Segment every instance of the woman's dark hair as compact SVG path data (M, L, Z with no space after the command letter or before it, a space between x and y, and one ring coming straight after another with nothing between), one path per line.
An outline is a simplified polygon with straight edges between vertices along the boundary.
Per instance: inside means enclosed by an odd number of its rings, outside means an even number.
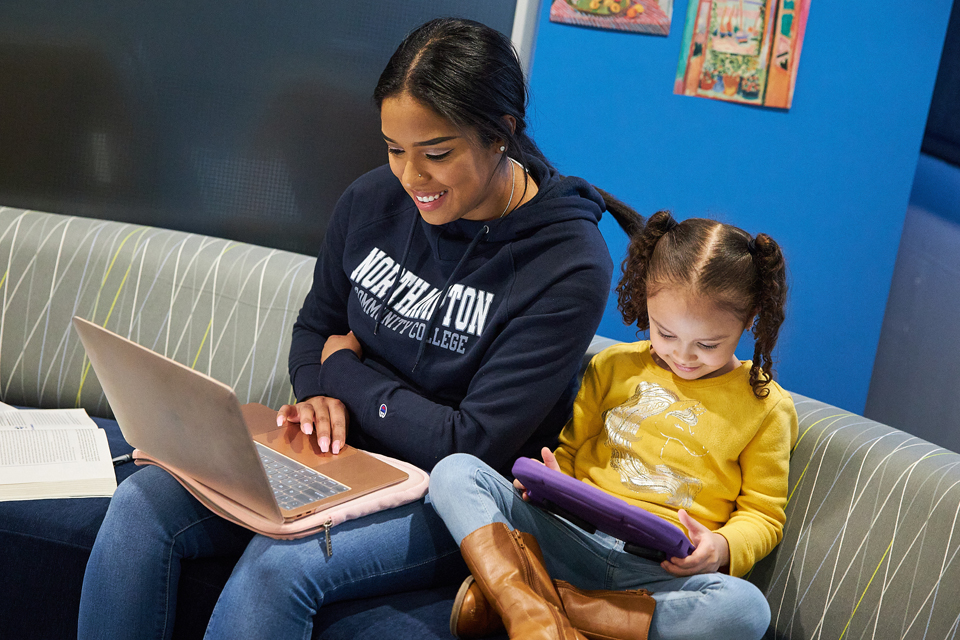
M641 233L633 236L626 257L621 265L623 274L617 287L619 308L627 325L636 322L640 332L650 329L646 300L665 288L684 289L709 299L745 322L754 317L752 330L755 340L753 364L750 373L750 383L756 396L761 399L769 394L767 387L773 376L772 353L783 321L787 290L785 262L780 246L767 234L759 234L754 238L739 228L707 219L693 218L677 223L667 211L661 211L650 217Z
M506 153L527 168L526 158L529 154L548 164L542 153L526 132L527 91L524 75L514 48L509 39L498 31L475 21L455 18L439 18L425 23L409 34L399 46L387 64L374 91L374 99L379 110L385 99L405 93L432 109L461 129L475 131L481 142L488 145L502 139L507 149ZM513 131L503 115L510 115L516 122Z
M481 143L489 145L501 139L506 149L501 161L511 157L528 170L528 157L533 156L548 166L552 166L527 132L526 112L528 97L525 78L516 51L508 38L498 31L478 22L456 18L439 18L427 22L410 33L399 46L381 74L373 96L379 110L386 99L406 93L448 120L460 130L475 131ZM642 218L627 206L601 191L608 209L628 235L642 227ZM503 118L510 115L515 122L514 128Z

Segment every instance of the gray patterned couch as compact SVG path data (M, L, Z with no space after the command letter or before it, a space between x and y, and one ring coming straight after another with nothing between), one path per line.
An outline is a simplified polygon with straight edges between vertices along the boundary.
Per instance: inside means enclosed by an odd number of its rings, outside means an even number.
M83 406L107 429L114 455L127 451L69 321L73 314L82 315L234 386L241 400L279 406L292 398L285 368L290 328L312 277L313 258L224 240L119 223L0 208L0 400L11 404L47 407ZM792 457L787 529L782 544L753 570L750 579L767 594L773 614L770 638L960 638L960 607L956 594L960 581L960 456L888 427L797 395L801 436ZM0 638L48 640L73 637L83 568L108 500L104 499L0 502ZM456 584L439 588L331 605L318 616L313 638L449 638L447 619ZM180 588L176 638L197 638L233 563L231 557L186 562ZM119 482L136 470L130 464L117 467ZM610 342L598 338L592 352Z

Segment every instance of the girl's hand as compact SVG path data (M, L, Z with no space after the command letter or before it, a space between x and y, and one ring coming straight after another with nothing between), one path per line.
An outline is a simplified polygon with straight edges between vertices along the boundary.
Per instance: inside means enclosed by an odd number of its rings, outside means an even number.
M348 349L354 352L358 358L362 358L362 347L351 330L345 335L332 335L328 337L324 345L321 355L321 365L331 355L335 352L344 349Z
M661 566L672 575L680 577L703 573L717 572L719 568L729 564L729 546L725 538L721 535L711 531L688 515L686 511L681 509L678 513L680 521L688 531L691 542L696 547L694 552L685 558L671 558L662 562Z
M338 454L346 439L348 416L345 406L340 400L322 396L316 396L294 405L283 405L278 413L277 422L279 428L286 423L299 425L302 432L308 435L312 434L316 428L317 440L321 451L325 453L329 450L334 454Z
M549 468L559 472L560 468L556 458L552 451L548 447L543 447L541 453L543 460L542 464L543 464ZM525 487L516 478L513 483L515 488L521 492L523 501L529 500Z

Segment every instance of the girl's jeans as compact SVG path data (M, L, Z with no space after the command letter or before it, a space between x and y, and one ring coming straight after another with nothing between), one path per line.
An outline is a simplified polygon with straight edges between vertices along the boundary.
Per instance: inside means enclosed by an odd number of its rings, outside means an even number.
M657 603L649 635L650 640L669 639L745 640L762 637L769 625L770 611L765 597L755 586L745 580L718 573L702 574L681 578L673 577L657 563L623 552L623 543L600 532L590 534L522 500L513 484L474 456L457 454L440 461L431 474L430 499L458 544L470 533L493 522L502 522L515 529L533 534L539 542L551 577L567 581L582 589L626 590L643 588L651 591Z
M333 556L326 555L324 534L295 540L277 540L253 534L210 513L164 470L148 466L119 484L94 545L84 578L79 620L79 639L171 638L173 627L181 559L232 555L241 557L218 601L207 630L206 638L310 639L314 617L323 604L341 600L399 592L455 581L466 574L457 546L426 499L338 525L331 529Z

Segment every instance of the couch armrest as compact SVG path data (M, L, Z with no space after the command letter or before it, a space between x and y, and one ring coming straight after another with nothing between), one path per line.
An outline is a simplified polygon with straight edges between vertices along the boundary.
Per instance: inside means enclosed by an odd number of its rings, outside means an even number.
M906 433L794 393L800 423L798 442L791 456L787 522L782 543L755 567L749 579L765 593L773 611L771 626L777 638L952 637L958 621L954 589L960 582L960 456Z
M595 335L583 357L580 372L580 376L582 376L590 360L602 350L621 342L622 341L607 338L598 334Z

